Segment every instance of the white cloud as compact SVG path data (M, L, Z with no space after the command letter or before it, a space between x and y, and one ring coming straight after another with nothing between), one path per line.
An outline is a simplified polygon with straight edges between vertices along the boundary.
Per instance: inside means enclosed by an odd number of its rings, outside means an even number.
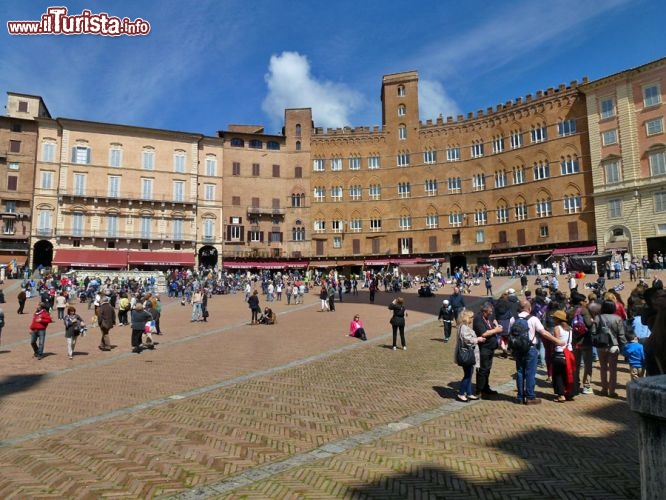
M289 108L312 108L314 122L316 126L325 127L340 127L350 125L350 116L360 105L363 99L359 93L342 84L326 81L318 81L310 74L310 65L307 57L295 52L284 52L279 55L273 55L270 60L268 72L265 76L268 89L268 93L262 104L262 109L267 113L274 125L281 124L284 117L284 109Z
M449 97L441 83L437 81L431 80L419 79L419 116L422 121L429 119L435 119L441 114L445 120L449 116L455 117L460 113L459 108L455 101Z

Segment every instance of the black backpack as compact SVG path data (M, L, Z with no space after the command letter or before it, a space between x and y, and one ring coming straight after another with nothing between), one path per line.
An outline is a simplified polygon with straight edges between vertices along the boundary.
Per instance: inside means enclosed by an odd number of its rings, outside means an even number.
M524 357L528 352L532 345L532 340L530 337L530 330L528 321L533 316L529 315L525 317L517 317L511 326L509 331L508 342L508 346L512 353L516 357Z

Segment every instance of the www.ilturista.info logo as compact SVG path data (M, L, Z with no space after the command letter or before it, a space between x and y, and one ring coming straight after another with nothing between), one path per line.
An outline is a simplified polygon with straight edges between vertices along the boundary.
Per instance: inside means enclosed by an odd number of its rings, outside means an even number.
M147 35L150 31L150 23L140 18L131 21L128 17L122 18L110 16L106 13L94 14L89 10L83 10L80 15L69 15L66 7L55 7L48 8L39 21L7 21L7 27L10 35L37 35L60 34L72 35L79 34L90 34L108 36L117 36L126 35L130 36Z

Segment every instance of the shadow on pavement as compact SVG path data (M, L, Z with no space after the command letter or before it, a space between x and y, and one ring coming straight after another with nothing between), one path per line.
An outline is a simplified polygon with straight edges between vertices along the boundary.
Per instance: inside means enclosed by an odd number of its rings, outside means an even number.
M46 374L22 374L16 375L7 376L0 380L0 398L16 393L27 390L40 383L46 376Z

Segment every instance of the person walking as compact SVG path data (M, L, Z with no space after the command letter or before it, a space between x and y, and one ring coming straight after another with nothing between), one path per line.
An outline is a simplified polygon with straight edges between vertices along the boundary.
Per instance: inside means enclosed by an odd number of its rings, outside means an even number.
M251 311L251 325L258 324L258 317L261 310L259 303L258 290L254 289L248 300L248 305Z
M47 304L40 302L37 307L32 319L30 326L31 336L31 344L35 357L40 360L43 359L46 331L48 324L52 323L53 320L48 311Z
M55 306L57 310L57 317L59 320L63 320L65 316L65 309L67 305L67 299L63 291L56 296L55 301Z
M603 300L600 313L595 319L596 327L597 331L606 331L608 334L608 345L604 347L598 347L601 382L601 395L613 398L619 397L616 392L617 378L617 365L620 351L623 350L627 342L625 332L624 323L621 318L616 312L616 304L610 300Z
M438 315L438 320L441 320L443 325L444 342L446 343L450 340L452 329L452 322L454 318L453 310L448 300L444 299Z
M17 296L18 303L18 307L17 314L24 314L24 309L27 298L27 296L25 288L21 288L21 289Z
M131 334L131 344L133 353L141 353L142 349L142 337L145 332L146 323L153 320L152 315L144 309L143 303L137 302L131 312L130 318Z
M66 308L66 313L63 318L65 329L65 335L67 347L67 351L68 359L72 360L77 340L85 329L85 324L81 316L76 313L76 308L71 305Z
M320 312L324 312L325 310L330 312L330 310L328 298L328 291L325 284L322 284L320 291L321 308Z
M104 296L101 301L97 314L97 321L101 331L101 341L100 339L99 349L103 351L110 351L111 347L109 335L111 329L116 325L116 312L110 304L110 296Z
M458 401L466 402L470 400L476 400L480 398L474 394L472 387L472 375L474 368L479 368L480 364L480 357L478 345L484 343L486 339L482 336L478 337L473 330L472 325L474 314L472 310L466 310L460 316L458 320L460 324L458 330L457 343L455 353L462 346L473 346L475 357L475 363L467 366L462 366L463 372L463 377L461 381L457 397Z
M392 311L392 316L390 320L390 323L392 327L392 350L397 350L397 335L399 330L400 335L402 350L407 350L404 331L405 329L405 318L407 315L404 305L404 300L402 297L398 297L389 304L388 309Z

